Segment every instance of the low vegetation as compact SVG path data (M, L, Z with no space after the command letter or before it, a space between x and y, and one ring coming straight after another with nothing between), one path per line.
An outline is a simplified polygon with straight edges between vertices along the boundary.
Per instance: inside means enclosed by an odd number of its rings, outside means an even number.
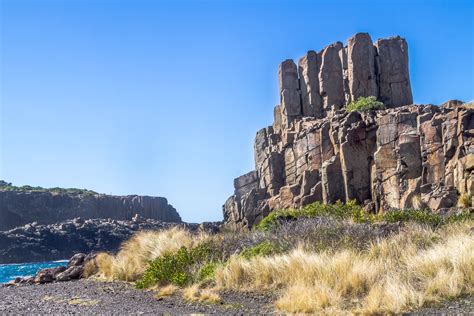
M244 291L258 291L278 290L279 295L274 307L280 312L299 313L400 313L461 296L474 294L474 239L472 235L473 219L469 213L447 216L436 215L420 210L394 211L379 215L368 213L353 202L345 204L323 205L318 202L301 209L287 209L273 212L254 229L248 232L223 232L214 235L194 234L178 228L157 232L142 232L127 241L116 255L101 254L86 267L89 274L99 279L133 281L139 288L155 290L160 298L178 293L189 301L207 303L223 302L218 292L223 290Z
M327 205L317 202L308 205L299 209L285 209L272 212L258 224L257 228L263 230L268 230L278 225L283 221L293 220L299 218L308 218L322 216L330 216L339 219L348 219L358 223L373 223L380 222L393 223L403 221L412 221L433 226L437 226L444 223L461 220L464 218L471 218L472 216L468 211L448 216L432 213L428 210L419 209L413 210L409 209L405 210L391 210L387 212L378 214L370 213L366 211L354 201L350 201L347 203L338 202L332 205Z
M367 97L361 97L355 101L350 102L347 106L346 109L351 112L353 111L357 111L362 112L360 111L376 110L380 110L385 109L385 107L383 103L377 100L375 96L371 96Z
M59 194L82 195L96 195L99 193L89 190L85 189L69 188L61 188L57 187L51 188L45 188L37 186L35 187L27 185L21 186L15 186L10 183L0 180L0 191L5 191L28 192L33 192L46 193Z

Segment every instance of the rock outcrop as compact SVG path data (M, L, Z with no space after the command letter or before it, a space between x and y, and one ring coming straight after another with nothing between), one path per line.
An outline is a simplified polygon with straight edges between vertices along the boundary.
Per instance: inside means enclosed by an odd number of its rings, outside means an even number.
M158 197L132 195L128 196L116 196L101 194L85 190L69 189L50 189L32 188L31 190L13 187L5 182L0 181L4 185L0 185L0 230L6 230L34 222L41 224L50 224L78 217L85 219L99 218L121 220L131 220L137 213L140 217L169 222L182 222L179 214L168 202L166 198Z
M39 224L35 222L9 230L0 232L0 264L11 263L37 262L59 260L70 257L78 252L89 253L101 251L116 251L122 242L128 239L136 232L142 230L157 230L164 229L177 224L148 219L129 221L106 219L87 219L77 218L49 225Z
M135 232L167 229L177 225L192 231L212 233L219 231L220 223L210 222L199 224L163 222L156 220L136 217L132 220L94 219L87 219L77 218L48 225L32 223L6 231L0 231L0 264L13 263L38 262L58 260L69 258L77 253L91 253L103 251L114 252L118 250L122 242L128 240Z
M318 53L311 51L300 59L298 69L292 60L283 61L279 71L281 104L275 108L275 119L273 125L258 131L255 140L255 170L234 180L235 191L223 207L225 225L233 229L250 228L275 208L300 207L316 201L327 203L355 200L373 212L383 212L391 209L428 207L434 211L455 207L461 194L471 197L474 192L474 111L452 102L440 107L432 105L414 105L409 78L407 45L405 40L399 37L378 40L374 45L368 34L362 33L352 36L345 48L340 42L330 45ZM347 112L343 106L363 96L375 96L386 105L386 110L359 112Z

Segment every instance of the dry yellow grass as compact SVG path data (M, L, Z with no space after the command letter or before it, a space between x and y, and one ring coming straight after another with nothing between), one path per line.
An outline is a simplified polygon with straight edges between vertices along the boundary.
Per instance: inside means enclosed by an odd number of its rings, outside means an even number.
M218 303L222 300L221 299L219 295L215 290L207 288L200 288L199 284L195 284L183 289L183 298L186 300L194 302L213 303Z
M90 263L86 268L88 276L95 276L104 280L112 280L135 281L143 274L147 266L147 262L168 253L174 252L178 250L182 247L191 247L203 241L207 236L203 234L198 236L192 235L189 231L175 227L170 229L161 231L151 231L139 232L123 244L119 252L115 256L104 253L100 253L93 262Z
M459 198L458 202L458 206L464 208L468 208L472 206L472 197L470 194L466 193L463 193Z
M268 257L258 257L247 259L235 256L231 258L227 264L216 271L216 283L221 288L230 288L238 290L253 290L283 288L283 293L276 303L276 307L282 311L294 313L342 313L346 312L369 313L398 313L422 307L427 304L466 294L472 295L474 291L474 238L471 232L472 222L465 224L455 224L435 232L430 229L414 225L409 225L397 235L374 244L366 251L345 250L337 252L311 253L299 248L287 254Z
M155 296L157 298L161 298L173 295L179 288L176 286L171 284L163 287L161 287L156 289L156 293L157 292Z

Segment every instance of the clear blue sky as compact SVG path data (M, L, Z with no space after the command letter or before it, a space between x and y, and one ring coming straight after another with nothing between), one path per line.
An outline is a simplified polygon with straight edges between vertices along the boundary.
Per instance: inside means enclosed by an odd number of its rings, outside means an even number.
M449 99L474 100L473 59L474 1L359 1L355 4L333 1L124 1L41 1L1 0L1 59L0 178L17 184L86 188L106 193L155 195L167 197L187 222L222 219L221 206L233 190L233 178L253 169L253 140L257 130L271 124L273 106L278 103L277 71L279 62L287 58L298 58L310 49L318 50L335 41L345 41L355 32L369 32L374 39L400 34L408 40L412 86L416 102L439 104Z

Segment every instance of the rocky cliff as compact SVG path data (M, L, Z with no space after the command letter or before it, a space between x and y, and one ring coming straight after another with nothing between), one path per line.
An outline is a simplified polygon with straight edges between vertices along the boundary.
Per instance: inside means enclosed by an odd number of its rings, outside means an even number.
M234 180L234 194L223 205L225 225L235 229L252 226L276 208L298 207L317 201L328 203L339 201L356 200L372 212L383 212L390 209L427 207L435 211L456 206L461 195L470 200L474 190L474 111L456 102L450 102L440 107L432 105L413 105L408 66L407 42L399 37L380 39L373 43L368 33L359 33L349 39L345 48L340 42L330 45L319 52L310 51L299 60L298 66L291 60L284 61L279 68L280 104L275 107L273 125L258 131L255 140L255 170ZM386 105L386 110L359 112L349 112L344 109L347 104L364 96L375 96Z
M181 222L181 218L175 209L168 203L166 198L134 195L126 196L116 196L101 194L86 190L47 189L27 187L16 188L4 182L0 186L0 230L6 230L34 222L41 224L50 224L78 217L85 219L99 218L121 220L130 220L137 214L144 218L152 219L169 222Z

